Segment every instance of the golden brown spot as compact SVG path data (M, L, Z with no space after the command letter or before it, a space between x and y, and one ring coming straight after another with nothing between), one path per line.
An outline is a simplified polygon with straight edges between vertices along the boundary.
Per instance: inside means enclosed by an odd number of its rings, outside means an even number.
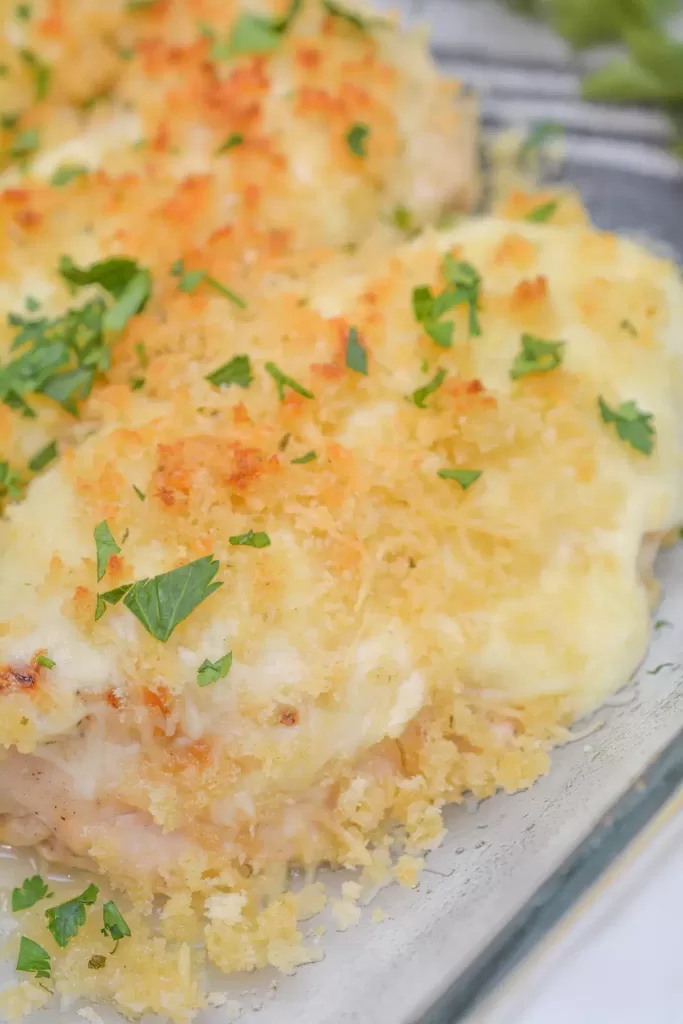
M278 720L280 724L289 727L297 725L299 722L299 714L298 710L292 707L285 707L280 711Z
M493 262L498 265L509 265L520 270L527 269L535 264L536 252L534 244L521 235L515 233L511 233L506 235L496 248L493 255Z
M171 696L167 688L163 684L154 689L146 687L143 691L143 701L146 707L158 710L164 717L169 715L171 707Z

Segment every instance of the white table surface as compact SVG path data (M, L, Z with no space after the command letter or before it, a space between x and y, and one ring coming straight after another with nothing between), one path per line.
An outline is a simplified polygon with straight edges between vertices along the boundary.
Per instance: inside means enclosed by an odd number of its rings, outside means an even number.
M472 1024L683 1024L683 800L679 797L676 807L668 810L558 930L549 943L515 974L502 992L473 1017Z

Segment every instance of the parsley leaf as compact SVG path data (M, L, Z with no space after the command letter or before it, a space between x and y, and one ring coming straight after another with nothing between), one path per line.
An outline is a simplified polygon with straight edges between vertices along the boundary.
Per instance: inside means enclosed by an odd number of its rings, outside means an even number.
M24 49L20 51L20 56L23 61L34 77L35 101L41 101L46 97L49 90L49 86L52 73L51 67L40 58L31 50Z
M518 151L517 158L519 163L524 163L530 155L537 152L543 148L551 139L564 136L564 129L562 125L556 122L542 121L534 124L521 144Z
M31 17L31 5L22 3L15 6L15 16L17 20L28 21Z
M19 160L24 160L29 158L40 146L40 137L38 129L34 127L21 132L15 136L9 151L12 158Z
M50 464L53 460L57 458L57 441L53 440L36 453L28 462L28 466L31 471L35 473L40 471Z
M31 320L15 314L9 314L8 323L18 330L11 350L24 349L22 353L0 368L0 401L30 417L37 415L24 399L26 395L38 393L46 395L63 406L71 415L77 415L77 403L88 397L98 373L108 369L110 360L109 350L104 342L102 328L105 309L103 301L99 298L78 309L68 310L65 314L52 320L45 318Z
M205 271L200 269L191 271L186 271L182 260L177 260L171 270L172 274L180 278L178 287L181 292L192 293L201 283L205 283L223 295L240 308L247 308L246 302L239 296Z
M364 31L375 25L385 25L389 23L384 19L376 17L370 18L365 17L331 0L322 0L322 5L326 12L331 16L342 20L360 31Z
M41 899L49 897L53 894L49 891L49 887L40 875L36 875L25 878L21 886L13 889L11 899L11 910L15 912L30 908Z
M346 366L350 369L360 374L364 375L368 375L367 360L367 353L364 347L360 343L358 339L358 332L355 327L351 327L348 331L346 349Z
M26 297L25 304L26 308L28 312L34 312L38 311L41 307L41 302L34 297L30 295Z
M55 668L56 663L54 660L45 655L40 654L36 660L38 664L49 669Z
M546 341L524 333L521 339L522 350L515 358L510 373L511 379L516 380L529 374L552 371L562 363L565 342Z
M475 268L469 263L456 260L447 252L442 263L442 271L447 281L447 286L441 293L434 295L428 286L419 286L414 288L412 294L413 311L416 319L422 326L425 332L441 347L451 347L454 327L452 322L439 320L443 315L458 305L467 304L469 308L469 334L476 337L481 334L478 313L481 279Z
M216 387L228 387L233 384L243 388L248 388L253 379L251 372L250 360L248 355L238 355L208 375L204 378Z
M243 144L244 140L242 133L236 132L231 132L222 144L218 148L215 155L219 155Z
M86 907L95 903L99 892L98 887L91 883L81 894L55 907L48 909L45 913L48 929L59 946L64 948L86 922Z
M234 24L226 42L214 41L211 54L213 60L225 60L242 54L271 52L277 47L283 34L288 30L301 6L301 0L292 0L288 11L282 18L277 18L245 12L240 15Z
M75 265L69 256L61 256L58 270L65 280L77 288L97 283L114 297L115 303L104 315L102 323L103 329L118 332L124 328L131 317L142 311L151 293L152 280L149 271L140 267L136 260L126 257L116 257L96 262L89 266L81 268Z
M555 213L558 207L558 201L552 200L538 206L534 208L526 214L524 219L528 222L539 223L547 222Z
M447 468L438 470L437 475L443 479L453 480L459 483L463 490L469 488L482 474L481 470Z
M135 485L133 485L133 489L140 500L144 502L146 500L146 496L144 492L143 492Z
M11 499L16 499L21 497L25 483L24 479L15 471L11 469L8 461L4 461L0 463L0 499L7 497Z
M412 399L416 406L421 409L426 407L425 402L428 397L440 388L447 375L446 369L439 369L433 378L425 385L415 390L412 394Z
M197 677L197 683L199 687L204 687L212 684L218 680L224 678L229 672L232 662L232 652L229 652L214 663L207 659L199 666Z
M295 380L282 372L274 363L269 361L265 365L265 369L275 381L280 402L284 400L284 389L287 387L306 398L311 399L315 397L313 393L304 387Z
M99 954L93 954L88 961L88 968L94 970L98 970L103 968L106 964L106 956Z
M131 588L134 584L124 584L109 591L97 595L96 604L95 621L99 620L105 612L107 604L114 605L118 604L125 595Z
M652 453L655 430L651 423L653 418L652 414L639 409L635 402L629 401L622 403L615 409L610 408L601 396L597 399L603 421L607 424L614 424L619 437L636 450L648 456Z
M300 457L291 460L291 465L302 464L306 464L316 459L317 457L315 450L311 450Z
M95 526L94 532L94 536L96 548L97 568L97 577L98 583L103 577L107 571L110 556L119 553L121 549L115 540L105 519Z
M131 936L131 932L129 927L114 902L110 900L103 905L103 922L104 926L101 931L103 935L111 937L117 944L122 938Z
M347 132L345 137L348 147L353 154L359 157L365 157L367 154L366 144L370 131L369 126L363 123L355 122Z
M44 978L49 979L51 975L51 961L49 953L41 945L23 935L20 940L20 944L16 969L23 972L33 973L37 979Z
M234 546L247 546L261 549L271 545L271 541L269 535L265 532L255 532L251 529L246 533L241 535L231 536L229 539L230 544Z
M158 640L166 642L176 627L201 603L223 584L219 582L212 582L219 568L219 563L212 554L181 566L169 572L135 582L125 593L124 604L139 620L147 631ZM105 601L107 595L101 595Z

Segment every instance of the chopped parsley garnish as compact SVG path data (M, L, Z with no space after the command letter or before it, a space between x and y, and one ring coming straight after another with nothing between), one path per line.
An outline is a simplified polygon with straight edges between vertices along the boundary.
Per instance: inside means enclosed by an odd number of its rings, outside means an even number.
M137 391L142 389L145 385L146 381L144 377L131 377L130 380L130 386L132 391Z
M367 155L366 143L371 130L365 123L355 122L346 133L345 138L349 149L355 156L364 157Z
M247 12L242 13L236 20L226 41L216 40L210 26L204 26L203 31L212 41L211 58L215 61L225 60L243 54L268 53L277 48L282 36L290 27L301 5L301 0L292 0L288 12L281 18L270 17Z
M110 900L105 903L103 907L103 923L102 934L108 936L114 940L116 944L125 937L130 937L131 933L130 929L114 902Z
M5 113L0 116L0 126L4 129L9 131L14 129L18 123L20 115L17 113Z
M629 401L622 403L615 409L609 407L601 396L597 399L603 421L607 424L614 424L619 437L633 448L646 455L650 455L653 449L655 430L651 422L653 418L652 414L639 409L635 402Z
M86 165L72 164L64 164L57 168L53 173L50 179L50 184L54 187L62 187L68 184L75 179L88 174L90 169Z
M11 897L11 908L14 913L29 908L39 901L52 895L47 884L40 875L35 875L30 877L25 878L21 886L13 889Z
M19 160L24 160L29 158L40 146L40 136L37 128L33 127L21 132L14 137L9 153L12 158Z
M666 627L671 627L674 625L668 620L659 619L655 622L654 627L655 630L659 630Z
M41 307L41 302L34 297L29 295L25 300L25 306L28 312L34 312L38 311Z
M136 485L132 485L133 489L140 500L144 502L146 500L146 496L144 492L139 489Z
M300 457L291 460L291 465L303 465L315 460L317 458L317 454L315 450L311 450Z
M17 20L28 21L31 17L31 6L28 4L22 4L17 5L15 9L15 16Z
M183 260L176 260L171 269L171 273L179 279L178 289L182 292L191 293L203 282L223 295L240 308L244 309L248 306L243 299L203 270L185 271Z
M638 331L630 320L625 318L621 320L621 321L619 326L633 337L638 337Z
M21 936L16 970L24 972L33 973L37 979L44 978L49 979L51 975L51 961L49 953L39 944L26 936Z
M97 525L94 530L94 536L96 549L97 569L97 578L98 582L103 578L107 571L110 556L119 553L121 549L115 540L105 519Z
M38 664L49 669L56 667L56 662L52 659L45 655L39 655L36 660L37 664Z
M0 368L0 401L30 417L37 415L25 399L29 394L43 394L57 402L72 415L77 415L77 403L88 397L97 374L109 368L110 354L103 337L104 301L98 298L81 308L68 310L65 314L52 320L42 318L31 320L16 314L7 316L10 326L18 329L11 350L24 349L19 355Z
M8 461L4 461L0 463L0 499L7 497L11 499L16 499L21 497L25 483L24 479L15 471L11 469Z
M78 268L68 256L62 256L59 265L59 272L64 279L76 288L94 284L98 284L114 297L115 303L104 315L102 325L104 330L122 331L131 317L142 311L151 293L152 280L149 271L140 267L136 260L126 257L115 257L96 262L88 267Z
M449 321L440 321L443 315L459 305L467 304L469 308L469 334L477 337L481 332L478 315L481 281L480 275L470 263L455 260L448 252L442 262L442 271L448 284L441 293L434 295L428 286L418 286L413 289L412 298L413 310L416 320L420 323L427 334L441 347L451 347L454 325Z
M529 222L542 223L547 221L553 216L557 209L558 205L558 201L552 200L536 207L526 214L524 219Z
M96 604L95 621L99 620L105 612L107 604L114 606L119 603L124 596L131 588L133 584L124 584L109 591L97 595Z
M103 614L105 603L115 604L123 598L123 603L138 619L146 630L159 641L166 642L176 627L201 603L218 589L223 583L212 582L219 568L219 562L210 554L165 573L126 585L98 596L96 619Z
M447 468L438 470L437 474L441 479L453 480L459 483L463 490L469 488L482 474L481 470Z
M207 659L199 666L197 677L197 683L199 687L204 687L212 684L218 680L224 678L229 672L232 662L232 652L230 651L214 663Z
M234 546L247 546L259 549L265 548L271 545L271 541L269 535L265 532L260 531L256 532L250 529L246 534L231 536L229 539L230 544Z
M24 49L20 51L20 56L23 61L32 74L34 79L35 99L39 101L43 100L47 95L49 87L52 71L51 67L40 58L31 50Z
M413 217L410 210L401 203L394 208L392 215L392 221L395 227L405 233L410 233L413 228Z
M548 341L523 333L521 340L522 350L515 358L509 374L514 381L530 374L552 371L562 363L565 343L561 341Z
M54 440L41 449L29 460L28 467L32 472L37 473L46 467L57 458L57 442Z
M137 342L134 347L138 361L143 370L147 370L149 363L149 359L144 342Z
M99 954L93 954L88 961L88 968L94 970L98 970L103 968L106 964L106 956Z
M517 159L519 163L524 163L530 155L536 153L544 147L551 139L564 136L564 130L563 126L555 122L542 121L537 123L531 128L526 137L519 147Z
M215 155L219 155L243 144L244 140L243 134L238 132L231 132L224 141L218 148Z
M55 907L48 909L45 913L48 929L59 946L64 948L86 922L86 907L95 903L99 892L98 887L91 883L81 894Z
M276 384L278 394L280 401L283 401L285 396L284 391L286 387L306 398L311 399L315 397L313 393L304 387L295 380L282 372L274 363L269 361L265 365L265 369L274 380Z
M439 369L435 375L428 383L417 389L412 394L412 399L416 406L421 409L426 407L425 403L427 398L438 390L441 386L447 375L447 371L443 369Z
M237 355L204 378L216 387L228 387L234 384L242 388L248 388L253 379L251 372L250 360L248 355Z
M346 352L346 366L350 369L360 374L364 375L368 374L366 349L361 345L358 339L358 330L354 327L350 327L347 335Z
M331 0L322 0L322 5L325 10L330 16L338 18L360 31L364 31L374 25L383 24L388 24L383 18L371 18L363 17L356 12L349 9Z

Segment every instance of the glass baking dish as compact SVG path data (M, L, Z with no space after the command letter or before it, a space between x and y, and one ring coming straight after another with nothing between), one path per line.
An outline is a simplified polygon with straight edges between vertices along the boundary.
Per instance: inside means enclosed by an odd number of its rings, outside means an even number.
M634 681L589 720L576 725L575 740L555 753L551 774L526 792L447 810L448 833L442 846L429 855L417 889L386 888L373 901L390 919L373 922L371 908L364 909L359 925L341 933L325 915L326 933L316 939L325 958L285 978L268 968L257 974L213 980L228 993L228 1003L201 1016L204 1022L227 1024L233 1006L243 1024L450 1024L465 1019L546 934L665 804L683 779L683 546L666 550L657 561L663 589L650 649ZM427 20L437 44L434 50L445 71L459 76L479 91L485 131L545 119L565 125L567 158L563 177L578 188L598 226L635 236L669 255L683 256L683 187L680 164L665 150L666 122L653 113L583 106L577 98L578 69L562 43L546 31L485 0L436 0L425 5L404 4L405 19ZM37 1013L36 1024L59 1024L77 1008ZM339 870L325 878L332 891L351 875ZM97 1014L105 1021L121 1020L112 1012L97 1006ZM2 983L13 974L11 963L0 970Z

